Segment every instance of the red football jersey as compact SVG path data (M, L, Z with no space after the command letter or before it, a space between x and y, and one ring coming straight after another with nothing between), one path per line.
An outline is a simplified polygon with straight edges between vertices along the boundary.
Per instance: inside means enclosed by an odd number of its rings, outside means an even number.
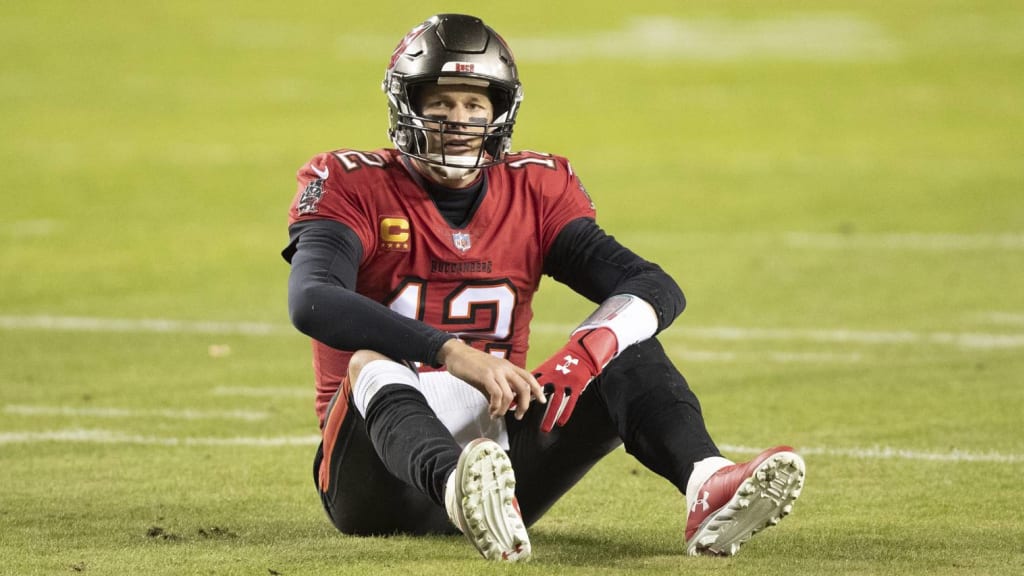
M487 169L486 193L469 222L462 228L452 228L400 160L400 154L391 148L368 152L341 150L317 155L298 171L298 191L291 207L289 223L313 219L331 219L345 224L359 236L364 254L359 266L356 291L401 313L453 334L475 347L506 358L520 367L525 365L534 294L540 281L544 256L565 224L580 217L595 217L594 206L565 158L532 152L510 154L505 163ZM313 340L313 353L317 392L317 412L322 424L327 405L344 377L351 352L337 350Z

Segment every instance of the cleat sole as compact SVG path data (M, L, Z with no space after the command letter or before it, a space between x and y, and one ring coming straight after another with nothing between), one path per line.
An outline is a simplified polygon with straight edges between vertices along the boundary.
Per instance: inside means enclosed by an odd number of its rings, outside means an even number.
M456 471L455 495L458 506L459 525L466 536L483 557L489 560L509 562L524 562L531 558L531 547L527 532L514 500L515 480L511 464L505 452L492 442L474 441L467 446L460 458Z

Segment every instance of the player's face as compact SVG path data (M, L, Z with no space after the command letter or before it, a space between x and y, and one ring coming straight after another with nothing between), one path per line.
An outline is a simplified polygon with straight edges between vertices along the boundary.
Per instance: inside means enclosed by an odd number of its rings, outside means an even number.
M429 152L449 156L477 156L484 139L474 134L484 134L484 126L474 127L474 124L487 124L493 120L494 109L486 88L460 84L458 85L429 85L424 87L418 96L419 109L422 116L439 121L435 123L426 123L427 128L437 130L443 126L443 135L438 132L429 132L427 146ZM440 121L461 123L465 125L442 125Z

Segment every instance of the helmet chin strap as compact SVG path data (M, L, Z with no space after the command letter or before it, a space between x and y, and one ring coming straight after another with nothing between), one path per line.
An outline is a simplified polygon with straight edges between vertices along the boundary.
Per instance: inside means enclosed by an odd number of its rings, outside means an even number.
M456 168L448 166L444 166L428 164L429 170L441 179L451 181L453 180L460 181L468 179L472 176L475 176L478 169Z
M462 181L476 176L479 169L476 166L477 160L476 156L448 156L443 159L449 163L441 165L442 155L438 154L428 154L427 157L437 163L424 163L428 170L432 172L435 176L443 180L452 181ZM465 166L454 166L451 164L465 164Z

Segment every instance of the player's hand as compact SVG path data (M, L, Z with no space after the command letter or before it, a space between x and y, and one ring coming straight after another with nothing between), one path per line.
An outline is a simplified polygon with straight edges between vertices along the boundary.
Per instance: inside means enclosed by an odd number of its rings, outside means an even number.
M617 340L613 332L605 327L578 332L573 335L569 343L533 371L536 379L551 395L541 426L542 432L550 432L555 425L564 426L568 421L580 396L604 366L615 355L617 348Z
M547 402L542 388L530 373L506 360L471 347L457 339L451 339L443 345L438 355L438 359L452 375L461 379L478 389L489 399L489 415L495 419L503 416L514 406L516 419L522 419L529 407L531 400L535 399L542 403Z

